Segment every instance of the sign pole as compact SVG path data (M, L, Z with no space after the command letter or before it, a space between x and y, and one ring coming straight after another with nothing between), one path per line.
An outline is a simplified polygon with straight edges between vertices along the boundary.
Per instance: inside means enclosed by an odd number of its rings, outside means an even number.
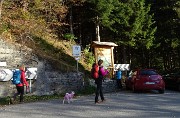
M29 91L31 94L32 85L31 78L30 80Z
M77 73L78 71L78 59L77 61Z
M77 66L77 73L78 71L78 60L81 58L79 57L75 57L77 64L76 68Z
M74 45L73 48L73 53L72 53L75 58L77 61L77 73L78 71L78 60L80 59L81 53L81 46L77 45Z

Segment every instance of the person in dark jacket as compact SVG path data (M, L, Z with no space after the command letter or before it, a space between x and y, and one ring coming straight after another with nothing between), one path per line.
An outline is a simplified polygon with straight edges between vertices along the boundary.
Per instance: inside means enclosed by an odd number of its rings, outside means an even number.
M119 68L116 73L116 77L117 83L119 89L122 89L122 80L121 82L122 75L122 71L119 69L121 68Z
M96 91L95 100L95 104L100 103L99 98L98 100L99 95L100 95L102 103L104 100L105 100L102 89L102 83L104 76L108 74L108 70L105 70L102 65L103 61L103 60L100 59L98 62L99 68L99 75L98 79L95 80L96 86L97 84Z
M18 95L20 95L20 100L21 104L23 101L24 89L24 84L28 90L29 86L29 85L25 78L25 66L23 65L19 67L19 69L21 72L21 76L20 80L21 78L21 83L17 84L16 85L17 93L14 94L13 98L10 99L11 105L13 103Z

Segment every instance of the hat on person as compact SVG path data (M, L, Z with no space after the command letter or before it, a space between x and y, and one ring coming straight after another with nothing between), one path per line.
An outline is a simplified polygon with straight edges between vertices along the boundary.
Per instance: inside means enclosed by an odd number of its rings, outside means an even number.
M104 61L100 59L98 62L98 65L101 65L103 62Z

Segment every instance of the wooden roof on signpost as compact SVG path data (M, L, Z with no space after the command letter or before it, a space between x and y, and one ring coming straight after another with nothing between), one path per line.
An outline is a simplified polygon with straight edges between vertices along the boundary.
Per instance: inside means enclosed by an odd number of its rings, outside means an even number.
M118 45L112 42L105 42L93 41L91 45L91 47L107 47L105 46L109 47L113 47L118 46Z

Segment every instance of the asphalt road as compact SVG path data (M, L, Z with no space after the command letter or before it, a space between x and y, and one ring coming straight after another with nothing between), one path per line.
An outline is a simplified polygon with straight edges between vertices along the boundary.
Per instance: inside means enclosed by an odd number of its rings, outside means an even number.
M114 93L109 93L105 94L106 101L100 104L94 104L94 95L77 97L74 99L73 103L69 104L62 104L63 99L59 99L41 102L27 103L14 105L10 105L5 107L1 107L0 110L0 118L180 118L180 92L171 91L167 91L166 90L164 94L159 94L155 92L139 93L133 93L129 91L122 91Z

